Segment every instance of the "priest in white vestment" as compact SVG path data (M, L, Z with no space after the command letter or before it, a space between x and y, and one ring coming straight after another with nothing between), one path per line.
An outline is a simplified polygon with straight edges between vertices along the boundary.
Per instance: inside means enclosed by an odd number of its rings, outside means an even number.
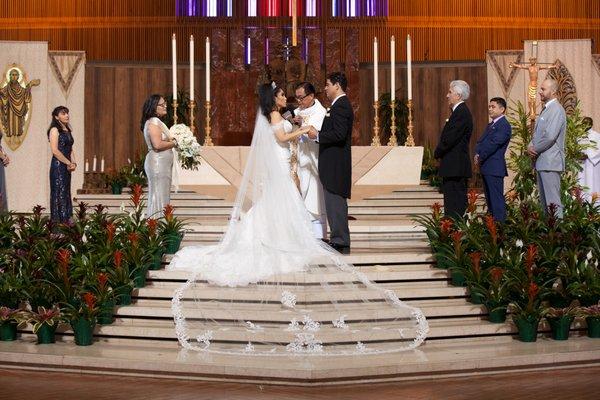
M587 116L582 122L589 127L587 140L584 142L590 145L590 147L583 151L586 157L582 164L583 169L579 174L579 183L584 188L587 198L591 199L591 193L600 193L600 133L593 130L593 120Z
M312 217L313 230L316 238L326 239L327 229L323 189L319 178L318 165L319 144L304 135L302 135L298 145L298 173L300 184L300 191L307 209ZM299 107L294 110L294 121L302 126L311 125L319 132L321 129L326 110L315 96L315 90L313 85L307 82L303 82L298 85L295 92Z

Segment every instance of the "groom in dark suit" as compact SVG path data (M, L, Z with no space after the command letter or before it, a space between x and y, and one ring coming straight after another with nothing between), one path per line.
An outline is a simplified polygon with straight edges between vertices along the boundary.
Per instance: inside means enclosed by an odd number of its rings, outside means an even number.
M467 205L467 183L472 174L469 150L469 143L473 128L472 116L465 102L470 94L470 87L465 81L455 80L450 83L447 99L452 112L443 129L437 146L434 153L434 157L440 160L439 175L442 179L441 189L444 197L444 212L447 217L459 218L464 215Z
M349 253L350 245L350 236L348 224L348 211L347 200L351 194L351 144L353 121L353 108L345 92L347 88L347 80L344 74L339 71L328 75L325 87L326 94L332 105L327 111L320 131L318 132L313 128L308 132L309 137L319 142L319 162L318 167L320 180L324 189L324 196L327 218L330 228L330 246L343 253Z
M500 222L504 222L506 218L506 203L504 195L504 177L508 175L505 157L505 154L511 138L512 127L505 117L506 101L500 97L495 97L490 100L488 107L488 111L491 121L478 141L475 150L474 163L479 166L482 177L488 212L491 213L495 220Z

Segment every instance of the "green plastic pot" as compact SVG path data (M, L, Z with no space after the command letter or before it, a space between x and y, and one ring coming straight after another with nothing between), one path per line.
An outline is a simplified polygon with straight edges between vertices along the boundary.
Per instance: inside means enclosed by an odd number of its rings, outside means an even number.
M518 335L519 339L523 342L535 342L537 339L537 333L539 322L539 318L534 318L514 317L513 320L518 330Z
M0 341L13 341L17 339L17 322L13 321L5 321L0 324Z
M567 340L569 336L570 328L573 321L574 317L570 316L563 316L554 318L550 317L546 318L551 328L552 334L552 338L555 340Z
M79 318L70 322L74 333L75 343L80 346L90 346L93 342L93 333L95 325L95 321L91 321L85 318Z
M37 344L50 344L55 343L55 335L58 324L50 325L44 322L39 328L36 333L37 339Z

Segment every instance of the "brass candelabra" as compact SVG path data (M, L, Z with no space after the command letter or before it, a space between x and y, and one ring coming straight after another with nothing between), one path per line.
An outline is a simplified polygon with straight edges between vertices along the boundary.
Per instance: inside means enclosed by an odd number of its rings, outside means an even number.
M205 133L205 137L204 146L213 146L213 143L210 134L211 130L210 119L210 115L211 103L208 99L205 103L206 113Z
M196 104L195 100L190 100L189 103L190 123L190 128L193 133L195 132L195 112Z
M172 103L173 109L173 123L175 126L178 122L178 118L177 114L178 104L177 99L173 99Z
M395 100L396 99L392 100L390 104L391 110L391 127L390 129L391 131L389 139L387 146L397 146L397 142L396 133L397 129L396 125L395 110L396 102Z
M413 108L413 104L412 99L407 100L408 114L408 134L404 146L412 147L416 146L415 145L413 134L413 114L412 116Z
M381 144L379 136L379 129L380 131L379 122L379 115L378 111L379 107L379 101L377 100L378 101L374 101L373 106L375 112L374 117L373 137L372 141L371 146L380 146Z

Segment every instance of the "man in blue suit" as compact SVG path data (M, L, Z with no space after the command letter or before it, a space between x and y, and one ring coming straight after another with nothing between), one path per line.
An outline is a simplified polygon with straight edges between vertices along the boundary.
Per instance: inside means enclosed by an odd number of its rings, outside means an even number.
M505 116L506 106L505 98L495 97L490 100L488 107L489 116L492 120L487 126L483 134L477 143L475 151L474 163L479 166L482 177L486 201L488 210L492 215L496 221L504 222L506 218L506 204L504 194L504 177L508 175L505 157L506 151L511 138L512 128Z

